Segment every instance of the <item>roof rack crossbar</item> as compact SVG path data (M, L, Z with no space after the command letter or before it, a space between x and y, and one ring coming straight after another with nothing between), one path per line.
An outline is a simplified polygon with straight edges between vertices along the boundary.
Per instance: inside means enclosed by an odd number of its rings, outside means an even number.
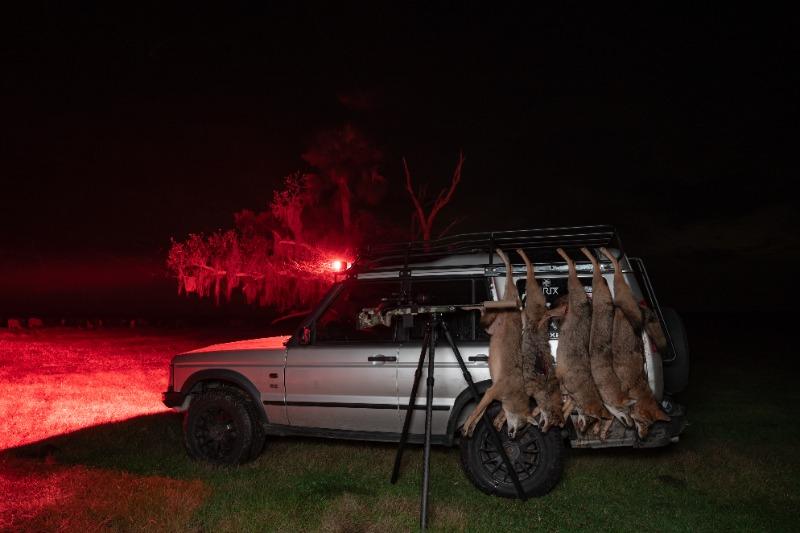
M359 251L356 266L361 262L372 263L385 263L399 260L408 266L409 262L438 257L443 255L461 253L488 253L490 265L494 260L494 249L499 248L510 249L519 248L530 250L552 250L559 247L570 248L606 246L616 248L621 251L621 243L614 227L609 225L596 225L592 226L574 226L460 234L429 241L414 241L372 245Z

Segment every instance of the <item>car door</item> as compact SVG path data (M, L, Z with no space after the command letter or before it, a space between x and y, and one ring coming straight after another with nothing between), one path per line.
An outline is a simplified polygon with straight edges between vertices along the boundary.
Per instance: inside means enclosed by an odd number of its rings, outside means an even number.
M479 311L457 310L441 315L475 383L490 379L488 364L488 337L479 325ZM446 433L451 408L456 398L467 386L456 357L445 338L440 337L435 349L434 388L432 433L441 435ZM460 305L479 304L489 299L486 278L412 279L410 286L411 297L419 303L430 305ZM405 339L399 351L398 362L398 393L402 419L405 415L422 347L425 328L429 316L416 314L412 327L404 330ZM424 432L424 411L426 399L427 360L426 358L415 403L415 411L410 428L411 433L420 434Z
M396 338L396 323L389 326L379 325L364 329L359 328L358 313L365 308L374 308L399 294L400 281L363 280L353 279L345 282L345 286L327 307L318 316L312 324L309 344L289 346L286 367L286 404L289 423L295 426L354 431L385 432L399 432L401 423L397 393L397 359L399 344Z

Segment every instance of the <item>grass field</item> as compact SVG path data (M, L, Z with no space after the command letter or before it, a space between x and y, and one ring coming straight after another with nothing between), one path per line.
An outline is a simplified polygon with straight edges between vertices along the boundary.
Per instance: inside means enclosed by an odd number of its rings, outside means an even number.
M218 469L189 461L181 446L181 416L163 410L158 397L166 382L166 362L172 353L229 337L228 333L40 330L34 334L0 334L0 529L48 531L142 530L183 531L403 531L416 529L422 449L407 453L401 482L394 486L387 483L394 454L394 446L287 438L270 440L259 460L235 469ZM550 495L523 503L485 496L472 487L458 468L458 450L439 449L432 455L431 529L437 531L529 531L534 529L573 531L797 531L800 527L800 431L792 408L800 398L795 376L799 367L792 347L777 340L745 335L747 323L723 318L697 317L688 322L693 358L692 387L682 399L689 407L689 426L679 444L660 450L569 451L563 480Z

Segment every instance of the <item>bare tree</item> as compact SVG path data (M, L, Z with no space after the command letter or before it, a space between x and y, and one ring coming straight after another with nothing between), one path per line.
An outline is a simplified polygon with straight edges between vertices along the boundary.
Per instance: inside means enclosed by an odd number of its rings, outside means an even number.
M463 152L459 152L459 156L451 181L449 188L442 189L439 193L427 214L426 214L424 205L425 201L425 186L420 187L415 193L412 183L412 180L406 159L402 159L406 180L406 189L410 196L414 206L414 218L419 224L421 234L424 241L430 241L433 224L437 216L443 207L451 201L454 192L460 182L464 160ZM453 225L452 222L442 233L446 233Z

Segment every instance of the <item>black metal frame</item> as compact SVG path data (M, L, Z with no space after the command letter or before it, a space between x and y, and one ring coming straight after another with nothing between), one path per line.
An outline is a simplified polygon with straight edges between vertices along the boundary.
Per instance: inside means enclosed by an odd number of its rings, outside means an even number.
M390 481L393 485L398 479L404 449L408 440L411 418L416 407L416 397L426 356L428 360L425 419L423 463L423 476L421 492L420 528L423 532L427 526L427 519L429 488L432 421L435 357L435 350L440 330L455 356L475 401L480 401L480 395L469 371L440 313L436 312L429 314L419 359L415 374L400 440ZM498 433L486 411L484 411L482 420L490 428L489 432L497 448L510 475L518 496L523 501L527 499L517 474L506 452Z
M592 248L606 247L616 249L618 258L624 256L622 241L613 225L584 225L461 234L428 241L416 241L371 245L360 250L352 268L348 272L352 277L363 271L397 268L407 272L411 263L431 261L455 254L486 254L488 258L473 265L460 264L451 268L460 269L475 267L492 267L496 249L523 249L535 263L538 259L548 263L563 261L553 251L559 247L569 251L583 247ZM640 258L628 257L628 261L639 278L649 304L656 314L665 333L671 354L662 361L668 364L676 359L676 351L659 303L643 262ZM493 267L486 272L497 272ZM446 267L434 267L438 270Z
M350 270L352 274L381 267L403 265L407 268L412 261L420 262L429 261L452 254L487 254L487 263L492 266L496 248L509 249L522 248L533 258L544 253L550 255L555 248L574 249L582 247L596 248L600 247L615 248L622 254L622 245L615 228L610 225L588 225L544 228L461 234L428 241L414 241L371 245L360 250L353 266Z
M641 284L645 293L645 296L656 314L666 338L669 349L671 353L670 357L662 357L662 363L668 364L674 362L677 358L677 352L669 328L668 328L649 276L642 259L638 257L628 257L628 261L633 268L635 273L639 274Z

